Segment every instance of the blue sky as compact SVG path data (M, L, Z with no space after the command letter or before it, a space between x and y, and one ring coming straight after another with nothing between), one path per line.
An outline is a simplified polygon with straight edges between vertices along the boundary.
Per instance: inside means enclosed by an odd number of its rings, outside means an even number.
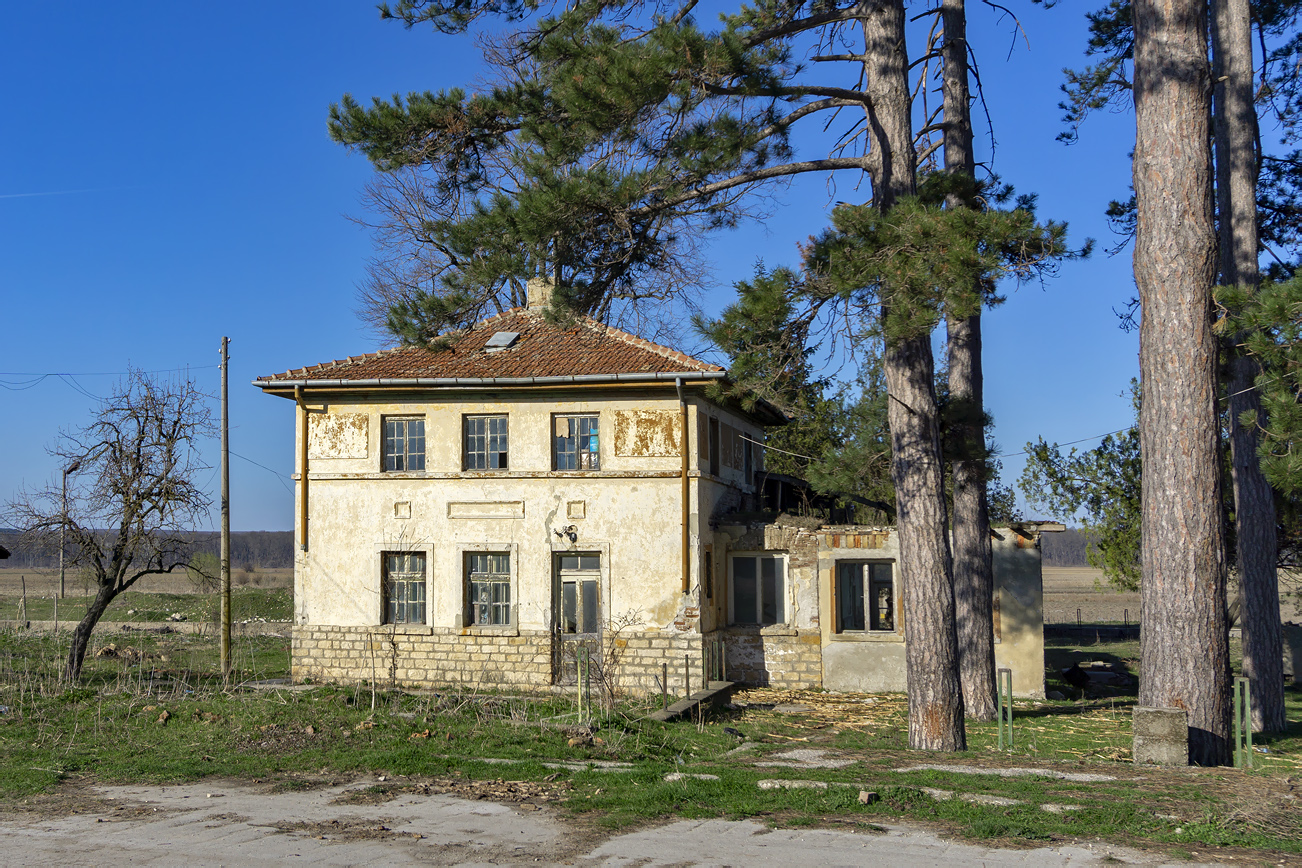
M44 4L9 4L0 16L0 87L8 119L0 153L0 502L59 475L45 450L61 429L85 424L119 371L187 369L215 396L220 337L231 337L232 451L232 515L235 529L286 529L292 526L292 405L247 385L258 376L379 348L354 314L355 292L372 246L367 232L353 222L370 165L328 140L327 107L347 91L364 100L374 95L472 85L480 56L472 38L413 31L380 19L368 0L266 4L235 0L211 4L91 4L54 16ZM1138 336L1119 331L1114 313L1133 293L1129 251L1111 259L1101 251L1047 283L1008 289L1009 301L984 319L987 402L1002 450L1015 454L1037 436L1064 443L1129 425L1128 380L1137 373ZM1021 191L1039 193L1041 216L1070 221L1073 241L1095 236L1103 249L1114 243L1102 215L1109 200L1126 195L1133 122L1127 113L1093 117L1076 146L1058 144L1061 67L1080 64L1086 34L1080 12L1021 4L1016 6L1030 46L984 5L972 4L970 30L995 131L994 169ZM704 304L714 310L731 300L731 283L749 277L758 257L771 266L797 263L795 244L826 225L832 201L855 197L811 178L779 194L779 206L767 220L714 237L708 249L715 273ZM1009 454L1004 478L1016 479L1022 458ZM990 136L978 138L978 159L990 159ZM216 442L206 452L216 494Z

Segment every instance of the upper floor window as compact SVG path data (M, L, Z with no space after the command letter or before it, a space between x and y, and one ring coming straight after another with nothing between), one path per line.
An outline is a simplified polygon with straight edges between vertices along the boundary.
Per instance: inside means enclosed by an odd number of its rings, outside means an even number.
M508 466L508 417L504 415L464 416L464 468L468 470L505 470Z
M384 553L383 598L383 624L424 624L426 619L426 562L424 553L400 552Z
M836 565L836 632L876 631L887 632L895 631L895 599L893 575L893 565L889 562L842 562Z
M384 419L383 469L389 471L425 470L425 452L424 419L413 417L393 417Z
M553 448L554 470L600 470L598 427L598 415L558 415L553 417Z
M784 599L785 594L784 569L785 562L783 556L774 554L757 554L753 555L736 555L732 557L732 623L740 625L771 625L785 622Z
M510 552L474 552L466 554L467 586L470 611L470 624L478 626L511 625Z

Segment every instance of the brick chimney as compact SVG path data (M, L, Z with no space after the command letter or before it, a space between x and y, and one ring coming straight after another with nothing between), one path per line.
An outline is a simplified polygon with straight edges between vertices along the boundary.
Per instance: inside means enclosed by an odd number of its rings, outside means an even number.
M527 283L527 309L536 310L544 308L549 304L553 289L553 284L545 278L530 278Z

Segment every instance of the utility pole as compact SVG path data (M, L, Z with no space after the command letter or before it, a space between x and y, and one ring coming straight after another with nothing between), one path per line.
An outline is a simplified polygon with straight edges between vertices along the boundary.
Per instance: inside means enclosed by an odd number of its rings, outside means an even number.
M66 492L68 475L79 470L81 462L77 460L62 470L62 502L60 531L59 584L58 598L62 599L65 595L65 543L67 519L67 496Z
M231 673L231 610L229 466L228 369L228 338L223 336L221 342L221 458L220 462L221 484L220 500L221 508L220 575L221 619L220 662L223 680L228 680Z

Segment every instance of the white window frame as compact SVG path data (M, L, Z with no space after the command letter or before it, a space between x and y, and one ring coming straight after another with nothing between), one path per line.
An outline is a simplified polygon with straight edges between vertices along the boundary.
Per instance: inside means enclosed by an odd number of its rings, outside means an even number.
M381 552L381 602L380 623L384 625L413 626L424 626L428 624L429 614L429 554L422 550L410 550L388 549ZM390 558L403 556L420 559L420 573L418 579L409 577L398 580L405 584L419 589L420 620L398 619L390 616L391 586ZM403 571L403 576L414 576L415 572Z
M488 548L480 550L464 551L462 565L463 597L465 609L465 617L467 625L480 629L509 629L517 627L519 599L517 599L515 578L515 552L507 548L495 549ZM473 575L503 576L485 584L505 586L507 599L504 603L492 601L487 604L493 607L505 606L506 617L504 621L487 623L481 622L475 617L477 603L472 597ZM472 562L474 558L482 556L502 556L507 559L505 572L480 574L472 573Z
M552 455L552 470L564 472L596 472L601 470L601 455L600 414L596 412L587 413L560 413L552 415L551 451ZM572 468L559 467L562 454L574 456L576 466ZM589 437L596 441L596 450L583 450L579 448L585 436ZM573 452L563 452L560 448L562 441L571 441L575 444ZM591 420L590 434L586 435L581 434L581 427L586 420ZM562 436L556 433L559 423L565 423L568 435ZM584 456L590 456L588 462L589 466L584 466Z
M462 420L461 445L463 470L477 472L507 472L510 467L510 432L509 413L473 413L463 415ZM484 449L482 453L476 451L472 453L470 446L470 426L473 421L484 420L485 429L482 435L484 442ZM495 438L501 438L505 443L506 448L498 451L492 451L490 446ZM501 420L505 429L496 435L491 432L491 424L497 420ZM477 456L482 454L484 467L473 467L471 459L472 454ZM496 467L490 466L492 456L503 455L502 463Z
M381 472L393 472L424 471L427 464L425 425L426 419L424 415L399 415L381 416L380 439ZM390 452L389 423L402 423L402 467L389 467L391 455L396 456L397 452ZM414 451L408 449L412 439L408 427L413 423L420 423L420 450ZM413 456L419 456L419 467L411 467Z

